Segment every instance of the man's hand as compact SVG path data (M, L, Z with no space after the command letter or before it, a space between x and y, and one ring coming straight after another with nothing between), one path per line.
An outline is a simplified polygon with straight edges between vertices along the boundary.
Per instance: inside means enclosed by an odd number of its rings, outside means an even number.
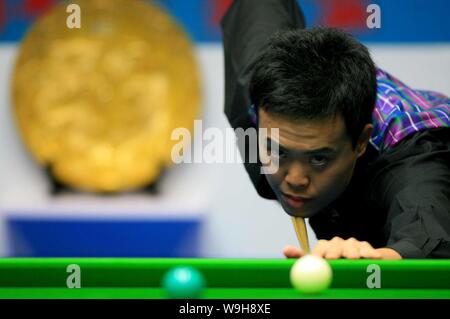
M346 240L339 237L335 237L331 240L319 240L317 244L312 251L312 254L327 259L336 259L340 258L355 259L365 258L370 259L401 259L402 257L395 251L389 248L383 248L375 249L367 242L363 241L359 241L354 238L350 238ZM284 255L288 258L301 258L305 253L299 248L292 246L286 246L283 251Z

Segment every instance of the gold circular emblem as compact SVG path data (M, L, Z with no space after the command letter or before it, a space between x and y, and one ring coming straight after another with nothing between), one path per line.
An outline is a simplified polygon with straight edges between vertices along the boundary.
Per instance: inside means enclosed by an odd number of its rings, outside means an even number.
M193 121L198 114L200 101L200 81L192 45L183 30L162 10L154 5L137 0L82 0L69 2L79 5L80 28L68 28L68 21L75 18L68 9L68 3L56 5L48 14L41 17L30 30L21 45L14 72L12 93L15 117L25 144L39 163L49 168L54 178L72 188L89 191L110 192L134 190L147 185L157 179L161 169L170 165L172 146L178 141L171 141L172 130L178 127L192 129Z

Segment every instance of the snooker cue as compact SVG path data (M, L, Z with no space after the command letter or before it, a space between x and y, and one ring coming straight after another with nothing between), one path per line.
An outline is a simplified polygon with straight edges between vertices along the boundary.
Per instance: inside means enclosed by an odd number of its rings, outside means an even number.
M304 219L305 218L298 217L294 217L293 215L292 220L297 237L301 246L304 251L305 254L308 254L310 251L308 238L307 233L306 225Z

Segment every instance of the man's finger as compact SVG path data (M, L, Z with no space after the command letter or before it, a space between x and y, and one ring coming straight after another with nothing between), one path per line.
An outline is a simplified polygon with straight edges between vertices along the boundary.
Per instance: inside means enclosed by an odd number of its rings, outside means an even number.
M346 241L341 238L336 236L329 241L328 240L325 250L323 254L323 257L327 259L337 259L342 257L342 252L345 242Z
M330 242L327 240L319 240L314 248L312 252L312 254L319 257L324 258L326 252L329 246L330 246Z
M373 259L379 259L381 258L381 254L374 249L368 242L361 242L359 250L360 254L362 258Z
M294 246L288 245L290 246L286 246L283 250L284 255L288 258L299 258L303 256L304 254L302 250L301 249Z
M365 248L361 248L360 251L361 258L372 259L381 259L382 255L375 250L376 249L372 249L370 250Z
M327 259L337 259L342 257L343 249L343 245L339 243L340 244L331 245L326 252L324 256Z
M360 252L360 250L358 246L358 243L355 244L354 242L346 242L343 248L342 254L344 258L351 259L358 259L361 257Z

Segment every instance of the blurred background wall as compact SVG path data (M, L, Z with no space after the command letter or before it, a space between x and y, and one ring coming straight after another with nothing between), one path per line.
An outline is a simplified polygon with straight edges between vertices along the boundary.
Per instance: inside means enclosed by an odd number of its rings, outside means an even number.
M12 116L11 93L11 76L21 39L34 20L58 2L47 0L0 0L0 256L140 256L267 257L281 258L284 244L298 244L290 219L275 202L259 199L241 164L184 164L171 168L162 182L159 195L137 193L106 196L70 193L53 196L49 193L49 183L44 172L32 159L21 142ZM305 12L308 26L319 25L331 25L346 28L359 37L369 48L377 64L413 87L433 90L450 95L450 24L448 18L450 2L443 0L372 0L306 0L299 2ZM202 112L203 128L216 127L222 129L229 127L223 111L224 72L220 30L217 24L232 0L160 0L155 2L167 10L185 29L193 41L202 81ZM381 7L381 29L368 30L365 26L366 7L373 2ZM315 235L310 231L310 242L314 245Z

